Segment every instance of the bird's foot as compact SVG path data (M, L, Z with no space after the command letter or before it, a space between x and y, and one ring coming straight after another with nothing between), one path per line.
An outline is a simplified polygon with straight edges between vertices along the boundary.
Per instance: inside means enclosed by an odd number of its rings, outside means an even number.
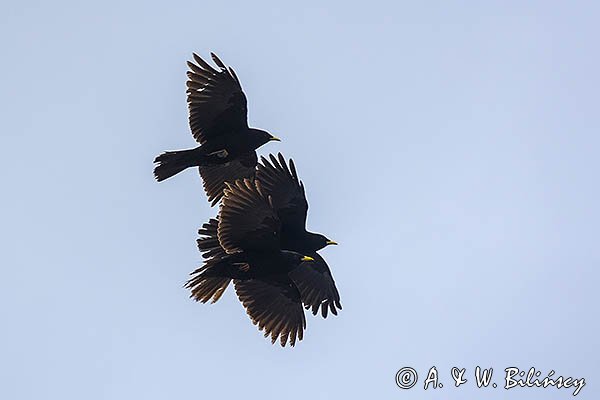
M229 154L227 150L225 149L217 151L208 154L210 157L210 155L214 155L218 157L219 158L226 158Z
M233 265L237 265L239 270L244 272L248 272L250 269L250 265L246 263L237 263Z

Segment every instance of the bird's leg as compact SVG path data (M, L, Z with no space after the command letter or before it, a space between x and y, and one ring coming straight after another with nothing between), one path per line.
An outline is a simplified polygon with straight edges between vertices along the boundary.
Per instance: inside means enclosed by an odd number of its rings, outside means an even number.
M223 150L216 151L208 154L209 156L214 155L218 157L219 158L226 158L229 154L227 150L225 149L221 149Z
M250 270L250 265L247 263L235 263L232 265L236 265L240 271L247 272Z

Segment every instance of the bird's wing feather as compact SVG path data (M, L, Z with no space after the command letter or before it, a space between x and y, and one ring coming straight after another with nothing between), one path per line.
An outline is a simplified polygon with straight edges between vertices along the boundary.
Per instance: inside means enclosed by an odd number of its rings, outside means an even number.
M274 206L282 223L286 229L295 230L305 230L308 207L304 189L302 182L299 180L293 160L289 160L289 168L285 159L280 152L277 157L271 154L269 155L270 161L262 156L256 172L256 178L261 184L264 189L272 198Z
M260 183L248 179L238 180L233 183L226 183L219 216L218 236L220 244L228 254L243 251L278 251L280 247L280 222L273 208L270 196L266 196L261 188Z
M271 336L272 344L279 338L282 347L289 341L290 346L294 346L297 340L302 340L306 322L298 290L286 274L279 276L274 276L262 279L240 280L234 280L235 289L239 299L242 303L253 323L258 326L259 331L264 331L265 337Z
M329 267L323 258L316 253L310 255L316 260L313 262L304 262L289 274L290 278L294 281L300 292L302 301L306 309L310 308L313 314L316 315L320 307L323 318L326 318L329 310L335 315L337 315L337 311L342 309L339 293Z
M201 236L197 240L198 249L202 253L202 257L206 259L220 259L228 255L227 254L218 241L218 236L217 232L218 226L218 219L212 218L199 229L197 233Z
M212 304L219 300L231 281L231 279L223 274L219 273L219 265L227 258L218 257L214 257L205 261L203 265L191 273L191 278L186 282L185 287L191 291L191 298L206 304L210 299Z
M225 164L220 164L208 166L199 166L199 172L203 180L203 186L208 198L208 200L213 207L222 197L227 182L234 182L235 180L254 177L257 160L256 152L252 151L243 157L238 159L233 160Z
M237 77L231 68L227 68L217 56L212 53L210 54L218 69L212 67L194 52L193 57L195 62L188 61L187 99L189 111L189 122L193 137L201 144L209 142L225 135L234 135L247 129L247 100Z

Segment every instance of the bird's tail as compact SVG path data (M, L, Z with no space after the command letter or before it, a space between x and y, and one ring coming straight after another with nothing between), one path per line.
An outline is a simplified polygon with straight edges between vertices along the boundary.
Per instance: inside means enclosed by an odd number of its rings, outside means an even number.
M157 181L162 181L169 178L190 167L198 165L197 156L195 150L197 149L192 149L188 150L172 151L165 152L156 157L154 161L157 165L154 170L154 175Z
M212 299L213 304L219 299L229 284L231 280L227 271L230 267L232 259L219 244L217 231L218 227L218 219L212 219L205 223L199 231L200 237L197 241L198 247L203 256L206 260L203 266L192 272L192 276L185 287L191 290L191 297L196 300L204 303Z
M198 232L200 236L197 240L198 249L202 254L202 258L208 258L212 260L226 258L227 254L221 245L218 239L218 217L211 219L200 228Z
M219 300L231 281L226 272L228 262L220 259L212 259L205 262L203 266L191 273L191 277L184 287L191 290L191 297L198 301L205 303L211 300L211 304Z

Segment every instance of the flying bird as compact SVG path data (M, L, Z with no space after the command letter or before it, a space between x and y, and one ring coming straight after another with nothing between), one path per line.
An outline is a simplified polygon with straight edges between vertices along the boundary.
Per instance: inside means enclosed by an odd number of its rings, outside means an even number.
M289 168L283 155L279 153L277 159L273 154L269 155L270 161L262 156L256 172L256 180L261 183L262 190L271 197L273 206L281 223L281 248L305 254L315 259L314 263L308 264L294 270L290 276L296 283L302 295L302 299L307 309L312 307L312 313L316 315L320 307L323 318L327 318L328 310L337 316L337 309L341 309L340 297L327 262L316 252L329 245L338 244L321 234L306 231L306 225L308 205L303 184L299 179L293 160L289 159Z
M211 299L215 303L220 297L232 279L236 293L254 324L267 336L271 336L272 344L279 338L282 347L288 343L293 347L297 340L302 340L306 324L300 291L288 274L303 265L312 263L315 258L297 252L282 250L280 246L281 223L273 207L272 198L264 193L259 182L246 179L226 184L218 220L212 220L201 229L208 237L199 241L199 246L207 259L203 266L192 272L192 276L185 286L192 291L191 295L196 301L206 302Z
M337 243L320 234L313 233L306 230L308 205L303 184L299 179L294 162L290 159L289 166L280 152L277 158L273 155L269 155L270 161L262 157L256 173L256 178L265 194L270 197L279 221L280 231L280 248L308 255L314 259L313 263L301 265L289 274L300 291L302 301L306 309L310 309L315 316L320 309L322 317L326 318L330 310L335 315L342 309L339 293L329 266L317 251L329 245L336 245ZM197 241L198 247L210 264L227 254L219 242L217 233L218 219L212 219L198 231L200 237ZM213 279L210 285L204 284L202 295L195 294L196 299L203 302L218 300L231 280Z
M316 315L320 306L322 315L326 318L329 308L336 316L338 309L342 308L340 302L340 297L328 266L323 258L317 252L311 252L310 257L314 259L311 263L302 263L289 274L292 280L300 291L301 299L306 309L312 308L312 312ZM196 274L228 256L218 240L218 219L212 218L199 229L199 237L197 241L198 248L206 260L203 267L192 274ZM188 281L188 288L192 289L192 297L203 303L209 302L214 303L219 300L231 281L231 278L223 277L211 277L203 276L202 285L190 286Z
M212 59L216 65L216 69L194 53L193 58L195 62L188 61L187 99L189 111L189 123L193 137L201 145L193 149L164 152L155 158L154 176L159 182L169 178L188 168L198 166L204 182L204 188L213 206L221 198L226 182L232 182L237 179L253 176L257 162L256 149L268 142L281 140L266 131L249 127L247 120L247 100L237 76L231 67L227 67L215 54L211 53Z

